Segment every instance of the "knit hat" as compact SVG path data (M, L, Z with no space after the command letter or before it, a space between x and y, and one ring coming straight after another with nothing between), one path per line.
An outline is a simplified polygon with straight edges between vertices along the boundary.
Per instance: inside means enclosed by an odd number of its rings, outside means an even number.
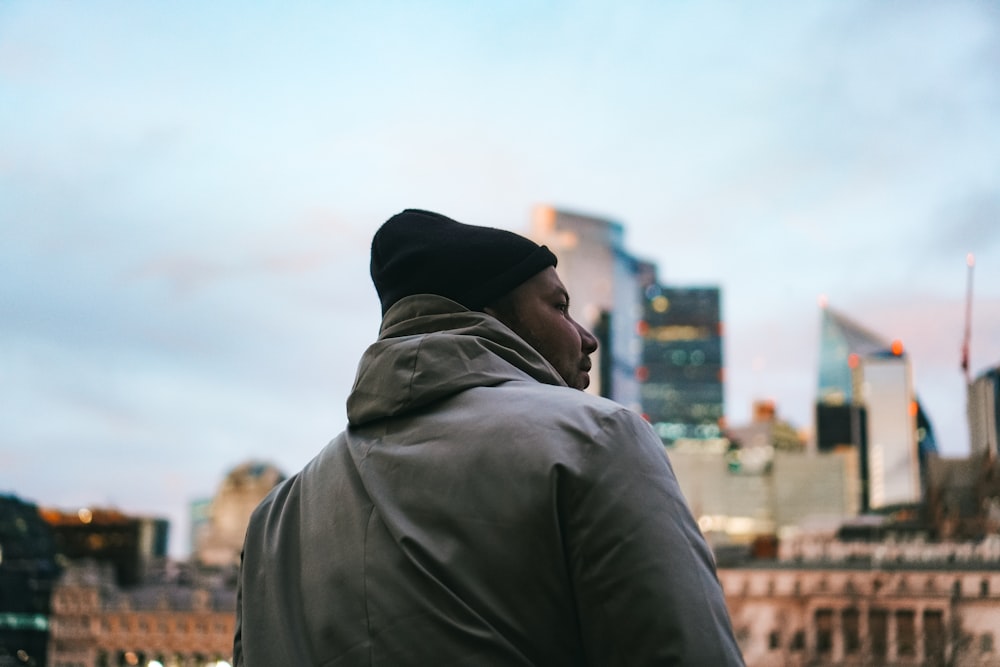
M457 302L472 310L480 310L546 268L558 264L555 255L544 246L540 246L526 238L506 230L464 224L439 214L423 210L407 209L386 221L374 236L371 249L371 275L381 302L383 315L396 302L404 297L417 294L436 294Z

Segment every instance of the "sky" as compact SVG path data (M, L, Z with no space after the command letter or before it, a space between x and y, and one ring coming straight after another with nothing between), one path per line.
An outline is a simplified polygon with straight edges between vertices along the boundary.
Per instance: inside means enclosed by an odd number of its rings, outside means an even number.
M658 264L661 283L721 286L725 327L726 411L730 424L747 421L753 399L770 398L793 426L811 428L818 362L820 300L886 339L901 339L910 356L918 393L946 456L968 452L964 378L960 369L970 254L975 254L970 358L973 375L1000 364L1000 3L990 0L871 2L518 1L504 2L58 2L6 0L0 8L0 492L52 507L102 506L171 520L171 552L186 554L189 502L212 496L229 470L250 458L272 462L288 474L298 470L345 425L345 403L360 354L377 336L380 309L368 273L369 240L382 221L406 207L434 209L462 221L527 232L534 206L547 205L619 221L631 252Z

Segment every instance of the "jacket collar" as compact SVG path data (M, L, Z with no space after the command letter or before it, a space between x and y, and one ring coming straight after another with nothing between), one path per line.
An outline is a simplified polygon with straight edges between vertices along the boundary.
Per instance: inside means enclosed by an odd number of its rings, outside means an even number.
M476 386L492 386L515 380L540 382L553 385L567 386L554 368L536 351L500 321L482 312L472 311L446 298L432 295L414 295L401 300L392 306L383 318L379 338L363 355L347 406L349 424L356 426L381 418L398 416Z

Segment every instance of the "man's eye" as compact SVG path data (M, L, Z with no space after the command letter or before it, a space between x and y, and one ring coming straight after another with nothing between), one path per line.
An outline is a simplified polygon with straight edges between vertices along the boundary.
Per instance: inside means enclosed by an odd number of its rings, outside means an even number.
M568 310L568 303L558 303L556 306L559 311L563 312L567 312Z

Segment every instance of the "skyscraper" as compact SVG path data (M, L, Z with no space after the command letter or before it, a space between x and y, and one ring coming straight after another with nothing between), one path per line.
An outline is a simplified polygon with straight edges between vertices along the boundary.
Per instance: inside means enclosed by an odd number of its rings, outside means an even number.
M680 439L711 439L721 437L721 422L724 412L723 389L723 364L720 290L716 287L675 287L659 285L651 281L644 289L644 317L638 330L642 338L641 401L644 413L665 442L670 443Z
M968 390L968 414L970 434L970 449L972 454L986 453L995 460L1000 454L1000 365L983 373L972 382Z
M51 530L39 515L37 506L13 496L0 494L0 665L47 665L47 646L49 639L51 590L59 574L55 544Z
M909 359L899 341L888 342L827 306L822 313L818 391L816 409L817 442L820 450L827 451L850 447L859 449L861 485L861 507L865 510L918 502L922 499L922 461L929 452L936 451L931 425L921 409L914 390Z

